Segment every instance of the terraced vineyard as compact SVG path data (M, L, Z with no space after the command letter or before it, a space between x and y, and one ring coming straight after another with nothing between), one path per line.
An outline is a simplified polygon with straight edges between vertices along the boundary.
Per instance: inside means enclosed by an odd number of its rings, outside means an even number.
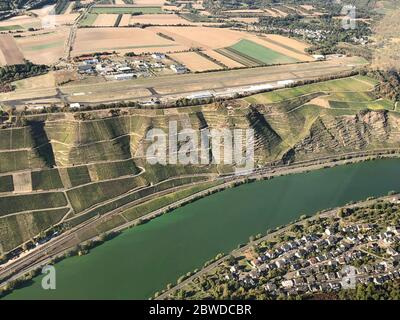
M343 79L279 90L256 95L243 99L214 103L202 106L160 110L147 110L129 109L121 116L109 117L107 112L92 113L91 120L79 120L71 114L62 114L28 116L25 126L0 129L0 254L4 254L58 224L65 228L75 226L93 217L104 217L88 237L135 219L198 190L215 181L219 174L232 172L233 167L221 164L197 165L151 165L144 160L145 151L151 142L144 139L151 128L159 128L167 132L171 121L177 121L178 130L190 127L196 130L205 128L254 129L256 166L262 166L272 161L296 161L349 152L399 147L400 135L397 129L400 123L400 117L391 101L376 98L373 93L375 81L365 77L357 76ZM122 207L126 209L109 216L105 214ZM208 157L214 158L211 151Z

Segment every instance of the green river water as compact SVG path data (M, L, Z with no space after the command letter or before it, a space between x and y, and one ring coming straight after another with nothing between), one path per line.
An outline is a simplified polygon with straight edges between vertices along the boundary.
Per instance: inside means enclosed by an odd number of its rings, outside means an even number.
M69 258L56 264L57 278L57 290L46 291L41 288L41 277L36 278L31 285L19 289L8 295L7 299L146 299L156 291L162 289L170 282L174 282L182 275L197 268L220 252L229 252L241 243L247 242L250 236L287 223L304 214L311 214L323 209L342 205L352 200L360 200L368 197L385 195L389 190L400 190L400 159L392 159L366 162L276 178L268 181L262 181L244 185L215 194L178 209L171 213L155 219L146 224L125 231L117 237L94 249L86 256Z

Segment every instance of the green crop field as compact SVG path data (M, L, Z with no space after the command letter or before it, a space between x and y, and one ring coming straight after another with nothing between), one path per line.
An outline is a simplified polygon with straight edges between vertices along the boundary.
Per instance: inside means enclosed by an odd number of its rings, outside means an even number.
M97 14L89 13L79 22L79 26L85 27L92 26L95 21L96 20L98 15Z
M11 25L9 26L0 26L0 31L5 31L16 30L20 30L25 29L22 26L18 25Z
M49 190L63 188L63 186L59 173L57 169L52 169L48 170L36 171L32 172L32 186L33 190Z
M237 43L225 49L227 49L248 59L253 60L256 62L259 62L259 64L265 64L269 65L276 64L293 63L298 61L298 60L287 56L272 50L256 43L248 40L242 39Z
M67 202L63 193L51 192L53 193L45 193L25 195L11 196L0 197L0 216L6 215L19 212L44 209L49 208L56 208L66 206Z
M224 48L220 49L216 49L215 51L220 54L247 67L254 67L259 65L262 64L260 61L253 59L249 57L246 57L235 51L228 48Z
M49 49L53 48L62 47L64 43L64 41L57 41L55 42L50 42L43 44L32 46L27 47L26 50L29 51L37 51Z
M329 96L329 100L336 101L359 102L362 101L364 102L367 101L372 101L376 99L371 92L354 91L352 92L340 92L330 93Z
M14 178L10 175L6 176L0 176L0 192L10 192L14 191L13 179Z
M106 7L96 6L91 9L90 13L99 14L132 14L136 13L149 14L154 14L163 13L163 10L159 7Z

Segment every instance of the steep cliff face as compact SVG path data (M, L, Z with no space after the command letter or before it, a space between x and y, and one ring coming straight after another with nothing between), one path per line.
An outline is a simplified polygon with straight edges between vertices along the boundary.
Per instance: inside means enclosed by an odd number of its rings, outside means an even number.
M351 114L337 114L330 110L309 106L288 110L272 105L261 105L237 106L233 108L217 105L210 105L191 109L171 109L157 112L153 110L133 110L131 114L118 117L79 121L68 119L54 121L34 120L29 121L26 127L13 129L1 130L0 172L10 172L18 170L59 167L70 167L107 162L123 161L128 159L143 158L148 147L153 141L146 139L149 130L158 129L168 135L172 121L176 124L177 131L190 128L195 130L200 138L200 131L206 129L245 129L254 129L255 161L260 164L281 159L302 160L340 153L367 150L398 147L400 143L399 131L400 119L397 114L384 111L362 111Z
M399 118L396 114L380 111L363 111L354 115L318 117L312 124L308 134L305 138L300 140L293 148L293 155L297 160L326 155L366 150L390 148L398 148L400 145L400 136L398 128L399 124Z

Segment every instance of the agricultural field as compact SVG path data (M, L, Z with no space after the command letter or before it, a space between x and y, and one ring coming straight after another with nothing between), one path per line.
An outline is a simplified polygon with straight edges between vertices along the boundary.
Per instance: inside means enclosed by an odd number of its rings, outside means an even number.
M176 42L160 37L154 31L149 28L144 29L138 28L112 28L90 29L83 28L78 30L76 41L74 46L73 55L79 55L84 53L115 50L122 53L133 51L137 53L148 52L162 52L187 50L187 47Z
M129 14L123 14L122 18L119 24L119 27L125 27L130 25L131 23L132 16Z
M166 1L164 0L131 0L133 1L135 6L142 7L150 6L151 7L160 7L164 5Z
M0 26L0 32L3 31L9 31L20 30L25 29L20 25L9 25L5 26Z
M144 15L132 16L130 20L130 24L141 24L162 25L187 25L192 24L192 23L182 18L175 14L148 14Z
M69 29L59 28L61 29L56 29L56 31L18 38L16 41L23 54L25 58L37 64L51 64L57 62L62 56L64 52L64 47L69 33Z
M275 36L259 37L253 34L229 29L204 27L187 27L183 28L166 26L168 27L153 27L147 28L167 35L183 45L194 48L201 48L205 50L215 50L219 54L225 56L224 60L228 59L234 62L228 63L223 63L227 65L232 64L249 66L253 66L265 64L290 63L301 61L311 61L314 59L304 52L307 45L299 41L280 36Z
M123 6L119 7L105 6L104 7L96 6L91 9L90 13L97 14L135 14L139 13L144 14L156 14L164 12L161 8L157 6L153 7L148 6L144 7L139 7Z
M247 66L267 65L276 64L294 63L299 61L291 57L286 56L254 42L247 40L240 40L239 42L231 46L224 49L218 51L218 53L223 54L236 61Z
M5 65L10 64L8 65L24 63L23 62L24 60L24 56L17 44L14 38L10 35L0 34L0 65Z
M96 19L92 25L92 26L97 27L113 27L115 24L118 17L118 14L99 14Z
M202 56L196 52L183 52L181 53L177 53L171 54L168 56L177 61L181 64L186 66L187 68L193 72L199 71L203 71L212 70L222 69L223 68L212 61Z
M20 16L13 17L11 18L6 20L0 21L0 31L7 31L12 30L10 31L21 30L25 30L29 28L38 28L42 25L40 19L26 15L22 15Z
M88 27L93 25L96 20L98 16L97 14L87 13L84 18L79 22L79 25L83 27Z
M221 54L214 50L206 50L205 53L212 58L215 59L220 62L227 66L229 68L238 68L246 66L242 64L234 60L233 60L222 54Z

